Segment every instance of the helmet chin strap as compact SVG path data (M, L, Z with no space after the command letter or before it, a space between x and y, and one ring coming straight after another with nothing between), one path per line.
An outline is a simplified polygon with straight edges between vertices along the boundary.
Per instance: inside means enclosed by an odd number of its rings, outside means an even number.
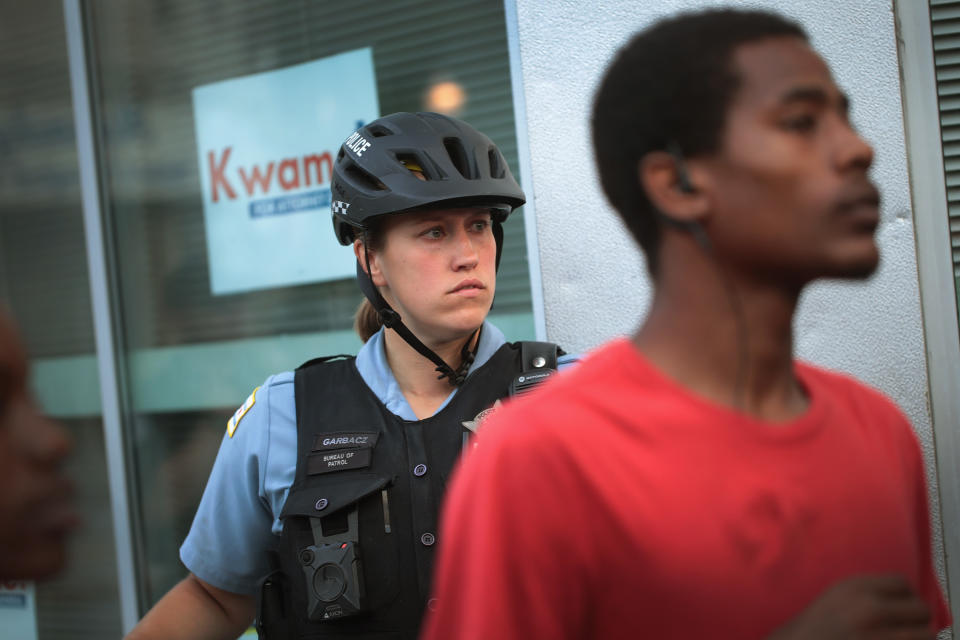
M474 337L479 335L482 325L475 331L465 343L461 351L461 365L455 370L451 367L437 354L421 342L404 324L399 313L392 309L375 286L369 273L364 270L358 259L357 266L357 279L361 290L377 312L381 323L386 327L392 329L406 342L419 353L433 362L436 366L435 370L439 373L438 379L447 378L451 385L457 387L463 383L476 356L476 348L479 344L479 338L472 350L471 345ZM366 237L364 237L364 249L366 261L369 266Z

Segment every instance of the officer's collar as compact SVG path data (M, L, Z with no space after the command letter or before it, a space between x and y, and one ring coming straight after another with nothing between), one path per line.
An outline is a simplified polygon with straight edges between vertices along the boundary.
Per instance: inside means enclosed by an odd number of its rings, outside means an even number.
M417 418L399 387L387 360L385 351L384 334L385 329L381 328L360 349L356 358L356 368L367 385L386 407L391 412L405 420L416 421ZM469 370L471 373L486 363L505 342L505 337L499 329L485 320L478 343L475 359ZM456 389L452 389L451 393L437 410L442 410L456 393Z

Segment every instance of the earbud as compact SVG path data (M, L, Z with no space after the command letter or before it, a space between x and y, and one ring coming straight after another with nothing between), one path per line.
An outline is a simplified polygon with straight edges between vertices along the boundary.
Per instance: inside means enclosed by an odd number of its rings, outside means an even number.
M693 194L698 191L691 183L682 151L676 142L670 141L667 146L667 150L674 159L677 173L677 185L680 191L687 194ZM701 224L696 221L681 221L662 214L660 216L670 225L688 232L705 251L710 252L712 248L709 238Z
M696 193L696 189L690 181L684 158L681 149L677 143L671 141L667 146L667 150L673 158L676 166L678 186L681 192L689 194Z

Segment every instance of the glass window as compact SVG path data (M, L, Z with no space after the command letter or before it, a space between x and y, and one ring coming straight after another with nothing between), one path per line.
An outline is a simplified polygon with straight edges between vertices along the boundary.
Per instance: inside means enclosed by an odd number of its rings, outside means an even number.
M268 374L290 369L315 356L356 351L360 343L351 330L353 312L362 298L353 278L221 295L211 293L192 96L193 88L237 77L284 68L362 48L371 48L380 113L444 109L443 95L464 99L456 113L492 138L517 174L518 164L503 3L478 0L435 2L400 0L394 2L356 1L198 2L178 0L133 3L101 0L89 4L88 26L92 48L105 200L114 249L129 396L129 434L134 444L144 605L151 605L185 574L176 552L189 527L229 416ZM534 334L522 214L516 213L505 226L507 248L501 265L492 320L512 339L532 339Z
M4 171L0 172L0 306L8 307L18 322L30 354L34 392L44 409L62 422L73 437L74 449L67 469L76 486L78 502L85 524L71 542L69 568L55 580L37 585L35 593L36 630L41 640L68 640L119 637L121 632L115 551L92 324L63 12L61 3L6 3L0 30L0 153L4 159ZM0 606L0 628L9 629L14 609Z

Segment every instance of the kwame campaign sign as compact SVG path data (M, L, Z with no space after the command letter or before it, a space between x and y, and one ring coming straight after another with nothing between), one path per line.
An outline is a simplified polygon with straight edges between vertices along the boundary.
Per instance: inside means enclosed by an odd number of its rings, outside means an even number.
M353 251L336 243L330 216L330 183L333 161L342 141L361 125L378 117L379 111L371 50L366 48L283 69L232 79L193 89L193 99L212 292L219 294L351 277L356 273Z

